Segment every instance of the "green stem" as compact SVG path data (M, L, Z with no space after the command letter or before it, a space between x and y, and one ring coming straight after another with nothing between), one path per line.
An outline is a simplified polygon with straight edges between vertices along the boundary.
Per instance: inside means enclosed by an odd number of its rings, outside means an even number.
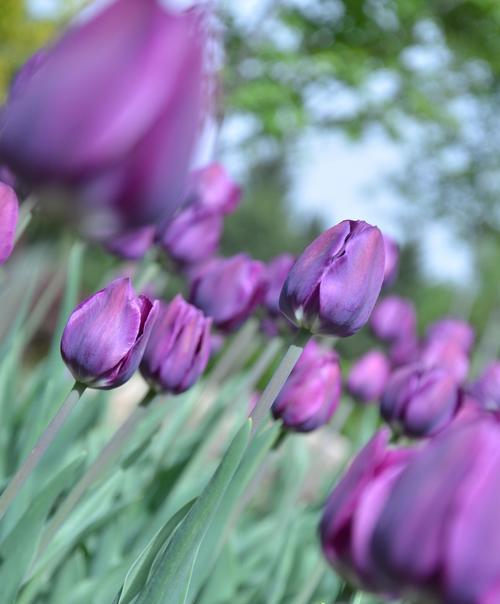
M216 386L223 382L230 374L234 367L240 363L241 358L247 359L247 352L251 343L255 336L257 329L257 323L253 320L249 320L235 336L227 347L222 353L209 379L210 383Z
M156 392L150 390L135 409L118 429L71 491L57 510L43 535L39 548L38 555L42 555L67 518L88 490L90 488L102 479L127 444L135 429L148 412L148 408L156 396Z
M76 382L55 416L37 442L29 455L14 476L0 497L0 519L4 516L10 505L33 472L54 440L79 401L86 387L82 384Z
M20 215L15 237L15 245L17 243L25 231L31 221L34 209L37 204L38 200L35 196L30 196L25 200L21 206L21 210Z

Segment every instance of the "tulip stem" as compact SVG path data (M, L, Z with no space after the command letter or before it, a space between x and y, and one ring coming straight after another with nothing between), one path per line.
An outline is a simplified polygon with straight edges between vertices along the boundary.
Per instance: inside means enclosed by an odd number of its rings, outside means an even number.
M157 393L150 389L135 409L121 425L101 451L93 463L89 466L84 474L73 488L57 510L50 522L42 537L38 552L39 557L44 552L54 537L86 492L104 476L120 454L138 425L147 413L151 403L156 397Z
M29 196L23 203L21 206L21 209L19 221L15 237L15 245L17 243L25 231L31 221L34 209L38 203L38 199L34 196Z
M86 387L85 385L76 382L59 410L39 439L30 453L12 479L0 497L0 519L4 516L8 508L33 472L54 440L79 401Z
M269 382L260 399L250 416L253 422L253 435L257 434L268 415L274 402L300 357L304 347L310 337L310 333L301 329L296 335L294 339L273 376Z

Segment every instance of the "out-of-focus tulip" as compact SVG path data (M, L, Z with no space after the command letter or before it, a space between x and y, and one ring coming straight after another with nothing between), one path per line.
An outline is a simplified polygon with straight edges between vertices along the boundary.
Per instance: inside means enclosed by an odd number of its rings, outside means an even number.
M142 227L116 236L108 240L105 244L107 250L121 258L128 260L138 260L144 257L153 244L155 237L156 231L155 227Z
M240 326L250 315L256 307L262 300L265 293L265 283L264 279L265 269L263 263L253 260L245 254L240 254L227 259L214 259L195 274L192 283L190 301L207 315L212 318L215 325L223 331L230 331Z
M403 366L417 361L420 353L420 345L415 333L414 335L409 334L409 335L402 338L391 343L389 349L389 357L391 364L395 367Z
M14 189L16 184L16 180L14 175L11 170L10 170L5 166L0 166L0 182L8 185L12 188Z
M4 264L10 256L14 247L15 237L19 211L19 205L16 193L8 184L0 181L0 265Z
M232 213L237 207L241 199L241 187L231 179L224 166L218 163L214 163L196 171L192 176L192 201L197 205L218 214L226 215Z
M415 437L421 437L434 435L448 425L453 419L458 410L460 399L457 381L447 370L437 367L428 369L420 363L397 369L389 379L382 397L381 406L381 415L390 424L407 435Z
M351 368L347 382L347 388L351 395L359 401L367 403L378 401L383 393L391 371L391 366L387 358L381 351L375 350L368 352L356 361Z
M287 429L298 432L308 432L316 429L326 424L331 418L339 403L341 391L341 372L337 354L333 351L323 349L312 340L306 346L300 358L287 381L272 406L272 413L275 419L279 419Z
M471 394L479 403L484 408L490 410L496 410L500 411L500 361L494 361L489 364L478 378L473 384L471 388Z
M291 269L296 259L290 254L285 253L274 258L267 264L266 271L267 290L264 303L269 313L273 316L280 316L279 302L281 291Z
M141 372L144 377L152 387L160 391L178 394L187 390L196 382L205 369L210 357L211 340L210 335L211 320L206 318L201 311L184 301L179 294L168 305L161 302L157 318L140 366Z
M419 355L420 362L429 367L442 367L452 374L458 383L463 383L468 376L470 362L467 354L455 341L442 339L432 339L425 343Z
M192 154L203 117L204 93L203 57L206 34L200 9L175 13L158 0L116 0L88 19L77 21L64 35L45 51L41 60L22 71L22 78L9 98L1 116L0 157L15 173L36 188L43 198L44 191L71 204L71 214L85 221L85 227L95 234L104 236L156 222L173 214L183 201Z
M290 271L280 296L280 308L287 318L299 327L303 327L314 333L345 337L354 334L367 322L381 290L384 272L384 247L382 235L378 228L371 226L365 222L346 220L325 232L307 247Z
M409 300L396 296L388 296L379 302L372 313L370 320L370 325L376 337L383 341L392 342L415 337L416 327L416 312L414 306Z
M391 285L396 280L399 269L399 246L392 238L384 234L383 236L384 242L385 257L384 276L384 280L383 284L385 287Z
M500 576L500 533L498 529L498 502L500 498L500 424L491 416L484 414L475 419L458 423L427 443L423 448L408 464L394 484L376 521L370 548L371 559L376 575L391 583L397 592L416 601L462 604L481 604L497 601L499 580Z
M471 325L460 319L448 317L432 324L427 331L426 337L426 341L441 340L449 341L454 343L463 349L466 354L471 351L475 338L475 332Z
M123 384L131 377L138 367L151 333L158 310L158 302L152 303L146 296L135 296L129 279L125 278L113 281L105 288L86 299L71 314L64 330L61 343L61 353L64 361L77 381L93 388L104 389L114 388Z
M325 507L320 526L320 534L323 551L327 559L334 568L350 582L362 588L382 592L386 589L385 581L374 573L370 550L371 538L380 514L395 482L414 454L412 449L392 449L388 447L389 435L388 430L380 430L355 458L345 475L332 492Z

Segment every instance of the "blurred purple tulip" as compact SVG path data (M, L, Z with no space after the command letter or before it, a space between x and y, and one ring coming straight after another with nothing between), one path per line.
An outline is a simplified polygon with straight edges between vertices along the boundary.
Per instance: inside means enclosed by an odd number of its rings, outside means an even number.
M474 343L475 338L475 334L474 330L470 324L463 320L450 317L447 317L432 324L427 331L426 338L427 341L440 340L445 340L454 343L463 349L465 353L470 353Z
M409 300L396 296L388 296L379 302L376 306L370 318L370 325L376 337L382 341L391 342L400 341L404 339L411 339L415 337L416 329L416 313L414 305Z
M379 516L394 484L414 454L414 449L391 449L388 445L390 433L386 430L380 430L354 459L344 476L332 492L327 502L320 525L320 534L323 551L327 559L334 568L351 583L365 589L382 592L386 590L385 581L374 572L370 550L371 538Z
M389 357L391 364L395 367L403 366L417 361L420 353L420 345L415 333L414 335L409 334L409 335L402 338L391 343L389 349Z
M206 318L202 312L183 300L178 294L168 305L161 302L156 320L140 366L141 372L144 377L152 387L160 391L178 394L187 390L196 382L205 369L210 358L211 340L210 334L211 320Z
M280 309L291 322L314 333L345 337L354 334L367 322L381 290L384 271L384 246L382 236L378 228L373 227L362 221L352 221L346 220L325 232L309 245L291 269L280 296Z
M376 521L370 548L370 557L377 576L390 583L397 592L416 601L442 602L457 604L482 604L492 601L492 594L498 595L500 572L500 532L497 528L500 491L500 424L491 416L484 414L467 422L460 422L430 441L409 463L394 484Z
M265 307L272 316L280 316L279 302L281 291L295 260L294 256L285 253L275 257L267 264L266 271L267 290L264 302Z
M466 380L469 370L470 362L467 353L454 341L450 341L435 338L430 340L424 344L420 352L419 357L420 362L429 367L441 367L445 369L454 376L455 380L460 384Z
M129 279L123 278L111 282L107 287L84 300L71 314L64 330L61 343L61 353L64 361L76 380L92 388L109 389L122 385L131 377L138 367L153 327L158 311L158 302L152 303L146 296L135 296Z
M347 389L352 396L359 401L366 403L375 402L379 400L383 393L391 372L391 366L386 356L380 350L373 350L366 353L355 362L350 370L347 382Z
M223 331L231 331L237 328L250 316L265 294L264 265L260 262L253 260L245 254L240 254L227 259L214 259L195 273L192 283L190 301L207 315L212 318L215 325Z
M399 246L392 238L384 234L383 236L384 242L385 257L384 274L384 279L383 286L387 287L394 283L398 275L399 267Z
M14 175L10 169L5 166L0 166L0 182L5 184L9 186L13 189L15 188L16 184L16 179Z
M389 379L382 397L381 406L381 415L390 424L408 436L421 437L432 436L444 428L452 421L458 410L460 399L458 385L456 379L446 370L438 367L428 368L420 364L414 364L396 370Z
M0 158L17 174L47 196L71 203L71 214L85 221L85 227L94 234L104 236L153 223L172 215L184 199L191 158L203 117L204 93L203 55L206 35L200 9L175 13L158 0L116 0L88 19L76 21L61 38L23 69L2 113L2 133L0 139Z
M232 213L237 207L241 199L242 192L240 186L232 180L224 167L218 163L213 163L196 171L191 177L192 185L192 201L198 206L215 213L224 215Z
M300 358L287 381L272 406L272 412L275 419L280 420L287 429L298 432L309 432L322 426L330 420L339 403L341 391L341 372L338 357L334 351L321 349L314 341L310 341L306 346Z
M7 184L0 181L0 265L4 264L10 256L14 247L19 210L19 205L17 196L14 190Z
M478 378L472 385L470 391L471 394L483 408L490 410L500 411L500 361L492 361L485 369Z
M138 260L144 257L152 246L154 242L156 231L155 227L141 227L141 228L126 232L111 238L105 243L105 247L108 251L121 258L127 260Z

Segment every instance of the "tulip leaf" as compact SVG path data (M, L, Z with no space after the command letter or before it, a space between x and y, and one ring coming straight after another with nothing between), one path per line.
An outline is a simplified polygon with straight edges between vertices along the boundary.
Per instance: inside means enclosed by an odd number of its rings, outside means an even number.
M249 441L251 426L251 421L247 421L233 440L214 475L170 541L165 550L161 552L153 565L149 579L137 600L137 604L184 604L185 599L196 555L205 534L240 464Z
M71 485L85 458L85 454L81 454L58 473L39 494L0 545L0 601L4 604L13 603L24 575L31 563L39 543L44 521L55 501L62 491Z

